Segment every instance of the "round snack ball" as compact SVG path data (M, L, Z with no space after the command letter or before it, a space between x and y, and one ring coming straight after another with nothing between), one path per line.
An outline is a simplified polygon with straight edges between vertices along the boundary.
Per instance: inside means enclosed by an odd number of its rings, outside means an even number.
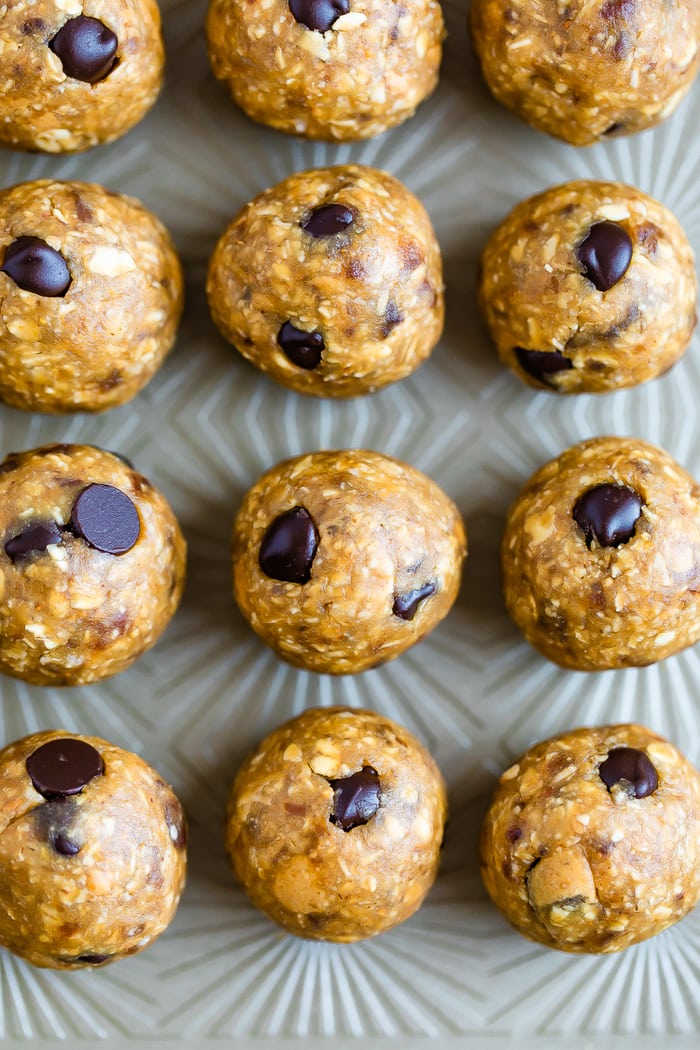
M81 685L107 678L127 668L159 639L178 606L184 585L185 543L176 520L164 497L122 457L91 446L56 444L8 456L0 465L0 671L38 685Z
M310 453L282 462L263 475L245 497L234 526L233 545L234 594L244 616L260 637L288 662L308 670L332 674L356 673L389 661L426 636L446 616L457 596L466 549L464 525L456 506L436 484L419 471L392 458L365 449Z
M333 707L308 710L270 734L241 768L232 786L227 809L226 844L238 879L255 906L288 931L299 936L348 943L374 936L406 920L420 907L437 874L447 809L446 790L440 771L424 746L403 727L368 710Z
M639 725L614 725L574 730L534 746L502 775L482 828L481 857L483 880L493 901L520 933L545 945L570 952L605 953L618 951L655 935L683 918L700 899L700 775L670 742Z
M696 0L576 0L564 4L555 0L541 0L536 5L526 0L473 0L470 11L473 38L487 85L496 98L532 126L577 146L588 145L614 135L634 133L657 124L669 116L689 90L700 66L700 1Z
M514 621L532 645L560 666L578 670L595 670L648 665L683 650L700 639L700 490L691 476L664 451L641 440L603 436L577 444L541 468L525 486L508 514L502 545L502 561L505 602Z
M21 184L0 192L0 398L16 408L51 413L104 410L128 401L152 378L173 344L183 307L183 274L173 245L162 223L135 199L115 194L95 184L42 180Z
M237 104L254 120L288 133L319 139L345 141L369 138L404 122L436 87L441 59L444 27L440 4L435 0L417 0L405 5L386 0L270 0L266 4L242 3L238 0L211 0L206 25L210 59L215 76L227 84Z
M501 360L530 386L560 393L603 392L643 383L669 370L685 353L696 325L697 283L693 251L677 219L668 209L637 189L617 183L581 180L558 186L518 204L490 237L483 255L479 295L481 307Z
M289 177L245 206L220 238L210 263L207 290L211 314L225 338L256 366L298 393L345 398L373 391L412 373L431 353L443 330L444 302L440 249L424 206L405 186L388 174L366 166L348 165L303 172Z
M186 862L186 823L182 808L171 787L142 759L103 740L59 731L35 733L0 750L0 945L38 966L64 970L96 966L139 952L163 932L173 918L184 885Z
M141 120L154 103L162 85L164 56L159 8L153 0L15 0L4 9L0 31L0 142L12 148L58 154L84 150L119 137Z

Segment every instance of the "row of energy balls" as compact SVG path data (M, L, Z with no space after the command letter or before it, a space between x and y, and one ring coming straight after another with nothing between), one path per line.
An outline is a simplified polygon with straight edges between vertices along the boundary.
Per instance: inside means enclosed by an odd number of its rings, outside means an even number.
M368 392L411 372L430 353L442 330L443 302L439 251L424 209L394 178L366 168L350 166L296 175L248 204L224 235L212 261L208 285L213 314L225 335L250 359L295 390L339 396ZM467 543L459 512L434 482L377 452L343 451L306 455L273 468L246 496L233 533L235 595L254 628L287 660L317 671L352 673L397 655L432 629L454 602ZM612 951L656 933L697 903L700 778L674 747L640 726L575 731L536 747L505 773L483 827L482 854L487 888L513 923L530 937L572 951ZM435 876L446 811L445 787L433 760L407 731L368 711L309 711L271 735L242 769L231 792L226 836L235 869L256 904L293 933L344 941L379 933L416 911ZM694 642L700 633L696 580L700 558L700 516L695 483L663 452L637 440L597 439L572 448L533 477L510 513L503 548L506 603L529 640L562 665L588 669L649 663ZM155 642L177 607L184 579L184 541L166 501L123 457L90 447L63 445L8 456L0 470L4 530L0 648L2 670L35 683L75 684L102 679L125 668ZM695 320L696 288L692 251L670 212L638 191L610 183L578 181L520 204L488 242L481 286L481 303L501 356L527 383L560 392L601 391L643 382L668 369L686 350ZM172 789L140 759L100 740L50 732L17 741L0 754L6 803L0 847L3 944L37 964L66 968L101 964L145 947L170 921L184 884L186 827ZM54 412L104 409L129 399L147 382L172 344L182 305L182 273L166 232L140 204L93 186L45 181L16 187L2 194L2 397L18 407ZM338 140L373 135L405 119L435 85L443 30L438 4L399 5L358 0L273 0L255 5L213 0L207 25L214 68L249 115L289 131ZM671 111L697 72L700 5L619 0L567 6L479 0L472 5L474 37L492 91L534 124L577 144L651 125ZM57 152L82 149L116 137L144 115L160 87L163 54L156 4L42 0L8 5L0 32L0 137L10 146Z

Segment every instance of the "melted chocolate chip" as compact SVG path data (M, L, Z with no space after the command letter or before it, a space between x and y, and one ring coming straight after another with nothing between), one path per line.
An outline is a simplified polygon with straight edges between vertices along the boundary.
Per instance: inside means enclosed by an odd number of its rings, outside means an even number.
M315 209L302 223L303 230L315 238L325 238L333 236L346 230L354 222L354 212L348 207L341 204L327 204Z
M260 568L268 577L286 582L305 584L310 579L311 569L319 541L318 533L312 518L305 508L297 506L278 516L267 529L260 548L259 559Z
M395 596L392 609L394 615L404 620L409 621L413 620L421 602L428 597L436 593L437 589L437 583L433 581L420 588L412 590L403 594Z
M63 856L73 856L80 852L82 847L75 839L73 828L76 812L75 797L58 797L45 802L31 811L37 826L36 831L39 839L47 842L56 853Z
M320 332L305 332L295 327L291 322L287 321L281 327L277 338L278 344L288 359L297 366L307 370L311 370L317 367L321 360L322 352L325 348L324 339Z
M540 382L546 383L548 375L562 371L569 370L573 367L573 362L559 351L550 352L525 349L517 346L514 352L519 365L526 373Z
M643 798L653 793L658 785L658 778L656 770L646 753L637 749L622 746L613 749L609 752L607 757L601 764L598 771L601 778L609 790L616 784L620 784L627 789L629 794L637 798Z
M364 766L360 771L344 778L329 781L334 793L333 808L329 820L347 832L358 826L365 825L377 812L380 802L380 782L378 772L371 766Z
M288 0L290 10L296 21L310 29L323 33L330 29L336 20L350 10L350 0Z
M58 854L65 856L73 856L78 854L82 847L62 833L58 833L51 841L51 845Z
M67 77L93 84L103 80L110 72L114 66L119 42L116 34L96 18L81 15L67 21L49 43L49 47L59 58Z
M635 533L636 523L640 517L643 501L637 492L628 486L606 483L588 490L576 502L573 512L573 517L584 533L588 547L595 540L602 547L617 547L629 541Z
M59 798L80 793L89 781L104 773L104 763L98 751L85 741L72 738L63 738L50 741L37 749L26 759L26 769L36 790L47 799Z
M93 965L98 965L105 962L111 958L111 956L107 954L86 954L77 957L75 961Z
M62 533L58 525L54 521L44 523L40 522L29 525L5 543L5 552L13 562L36 552L44 552L49 545L62 543Z
M607 220L592 225L588 234L576 251L577 258L584 268L584 274L599 291L605 292L622 279L630 264L633 252L633 243L628 233L618 224Z
M22 290L45 297L63 297L71 284L71 275L64 257L40 238L32 236L21 236L7 247L0 272L4 273Z
M139 538L141 527L139 515L132 501L124 492L110 485L98 484L91 484L80 493L73 507L71 524L77 534L81 537L92 547L100 551L115 555L124 554L132 548Z

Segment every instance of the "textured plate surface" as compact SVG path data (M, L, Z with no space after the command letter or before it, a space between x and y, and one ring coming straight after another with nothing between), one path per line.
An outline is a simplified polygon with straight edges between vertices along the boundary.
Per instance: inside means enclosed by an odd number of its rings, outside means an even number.
M236 1036L252 1047L266 1037L341 1048L388 1037L392 1043L430 1036L442 1045L608 1047L697 1046L700 1033L700 912L648 944L608 958L569 957L533 946L513 932L485 898L474 857L479 821L498 772L532 742L576 725L635 719L662 732L700 763L700 648L648 669L593 675L564 672L545 662L521 640L502 607L497 554L505 510L525 479L545 460L578 439L608 432L644 437L665 447L696 476L700 475L700 346L663 379L636 390L570 400L529 392L498 365L477 316L474 291L478 256L489 231L519 198L576 176L631 181L675 209L700 255L700 89L658 130L578 152L530 130L496 106L480 83L467 41L463 4L448 0L449 39L440 89L409 124L370 143L346 146L305 143L252 125L236 110L208 72L202 29L205 6L200 0L167 0L163 3L170 76L163 96L145 123L120 142L76 159L0 155L1 184L45 176L88 179L139 196L169 225L186 262L190 300L177 348L160 374L135 401L102 417L42 418L0 408L1 453L54 440L93 442L122 451L169 496L190 542L190 581L181 611L160 644L131 670L102 686L58 691L2 680L2 741L54 726L99 735L141 753L174 783L191 820L190 876L183 902L172 928L145 953L101 971L64 974L36 970L0 953L0 1037L12 1045L31 1037L43 1046L67 1039L200 1045ZM247 199L295 170L354 160L386 168L424 199L444 250L448 293L447 329L441 347L416 375L369 399L335 403L300 398L264 379L221 341L207 316L202 289L207 261L219 232ZM460 601L446 622L422 645L382 669L340 680L298 672L278 662L245 627L231 600L228 543L232 517L244 490L275 461L308 449L366 446L401 457L434 477L457 501L467 520L471 548ZM369 706L407 725L429 745L449 780L452 814L441 875L423 910L404 926L372 942L350 947L305 943L279 934L234 888L221 842L225 792L241 757L267 731L309 705L333 703Z

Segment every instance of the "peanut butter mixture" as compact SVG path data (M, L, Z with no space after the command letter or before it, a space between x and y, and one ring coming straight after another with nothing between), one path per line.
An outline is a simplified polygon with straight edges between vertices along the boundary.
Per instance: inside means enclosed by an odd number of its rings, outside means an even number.
M233 545L234 594L244 616L263 640L288 662L309 670L333 674L357 673L392 659L426 636L447 614L457 596L467 544L463 523L457 508L435 483L412 467L366 449L310 453L279 464L262 477L247 494L234 524Z
M227 84L236 102L252 119L290 133L312 138L345 141L373 137L411 117L419 103L432 93L437 83L444 32L441 8L437 0L416 0L405 4L387 0L258 0L254 3L242 3L238 0L211 0L207 22L210 60L216 77Z
M683 918L700 899L700 775L670 742L637 724L575 730L535 746L502 775L481 831L481 862L485 885L495 904L522 934L543 944L569 952L605 953L618 951L654 935Z
M368 710L337 708L311 709L274 731L243 765L234 781L228 803L226 841L236 875L255 905L292 934L343 943L371 937L404 921L419 908L436 876L447 808L444 781L434 761L418 740L400 726Z
M700 65L700 0L473 0L470 10L473 38L486 83L496 98L536 128L580 147L614 135L634 133L664 121L689 91Z
M578 443L541 468L527 483L509 512L502 544L503 585L507 609L528 641L547 657L562 666L582 671L648 665L683 650L700 639L700 490L690 475L663 450L638 439L602 437Z
M302 393L344 398L370 392L408 375L431 353L443 329L444 301L440 251L428 215L418 199L392 176L366 166L348 165L304 172L290 177L246 205L221 237L210 264L207 289L211 312L223 335L247 358L278 381Z

